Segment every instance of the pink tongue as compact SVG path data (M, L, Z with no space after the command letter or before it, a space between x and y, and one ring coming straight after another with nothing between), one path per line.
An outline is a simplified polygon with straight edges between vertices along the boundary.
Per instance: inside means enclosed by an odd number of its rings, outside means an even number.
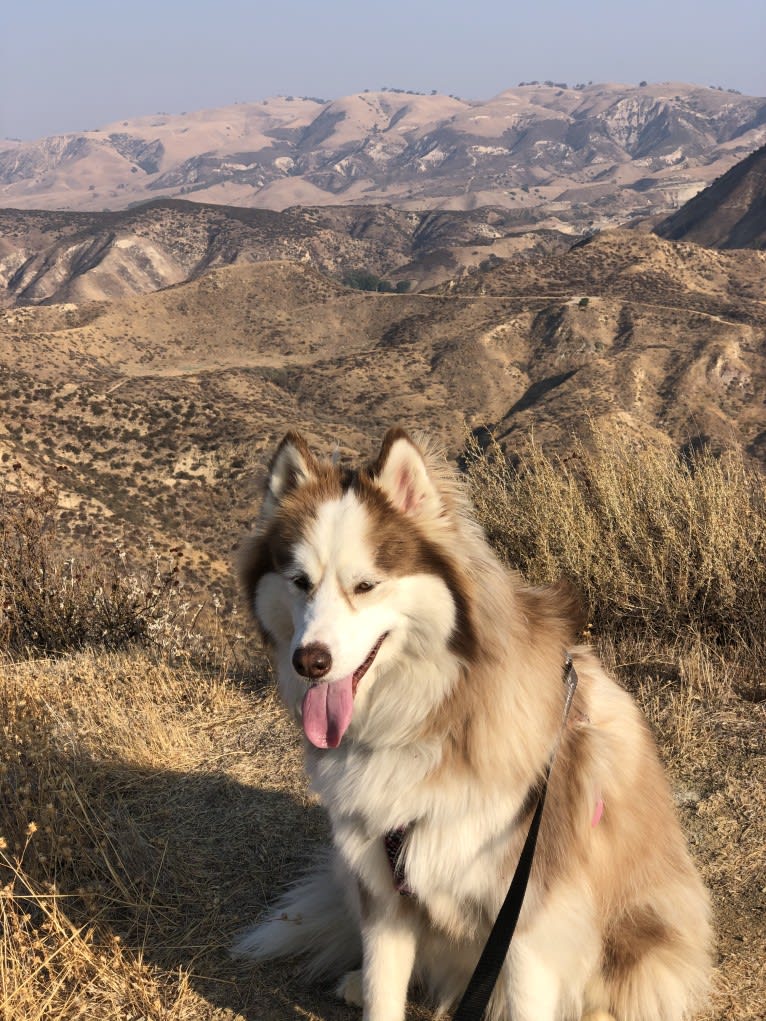
M318 748L334 748L338 746L350 722L353 709L353 674L334 682L317 684L307 690L302 703L302 718L304 731L308 739Z

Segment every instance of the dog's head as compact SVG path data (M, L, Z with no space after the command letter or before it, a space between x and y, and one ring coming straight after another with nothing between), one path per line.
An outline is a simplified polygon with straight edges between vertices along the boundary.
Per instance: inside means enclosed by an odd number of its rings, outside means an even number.
M241 570L248 601L276 658L281 692L286 703L301 719L308 741L320 748L335 748L352 722L364 717L377 686L393 683L405 659L440 661L448 652L454 662L470 657L475 640L469 614L467 588L449 548L457 540L450 486L432 464L431 456L402 430L390 430L375 463L355 471L315 457L300 434L288 433L273 458L256 534L247 549Z

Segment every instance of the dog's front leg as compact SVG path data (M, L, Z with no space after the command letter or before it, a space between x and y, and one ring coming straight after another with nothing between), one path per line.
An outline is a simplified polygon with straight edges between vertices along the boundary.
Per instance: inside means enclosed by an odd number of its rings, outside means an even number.
M415 921L407 903L396 894L391 898L380 900L365 897L362 910L363 980L364 1021L404 1021L407 992L415 960L416 944L416 932Z

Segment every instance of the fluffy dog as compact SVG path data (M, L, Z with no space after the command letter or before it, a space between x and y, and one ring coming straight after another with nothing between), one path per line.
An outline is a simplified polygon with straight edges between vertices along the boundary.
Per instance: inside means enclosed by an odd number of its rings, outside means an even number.
M255 536L248 546L241 571L249 603L273 655L282 699L304 732L306 771L332 822L333 848L275 907L271 916L243 934L234 952L258 960L303 953L308 974L342 974L339 993L362 1006L365 1021L403 1021L408 988L417 980L442 1011L453 1006L467 984L514 872L547 764L560 737L530 881L518 927L489 1008L492 1020L535 1021L614 1017L621 1021L678 1021L689 1016L705 993L710 965L709 899L688 855L652 738L633 700L607 675L592 650L575 645L580 631L572 600L563 588L531 588L497 560L474 521L459 481L432 451L400 430L391 430L373 464L355 471L315 457L300 434L288 433L275 454ZM569 721L561 734L565 656L573 658L580 681Z

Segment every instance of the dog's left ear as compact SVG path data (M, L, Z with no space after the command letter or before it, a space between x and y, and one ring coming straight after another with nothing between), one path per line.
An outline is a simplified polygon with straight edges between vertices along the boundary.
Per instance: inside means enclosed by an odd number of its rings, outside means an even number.
M391 429L386 433L374 470L376 481L395 508L407 515L417 518L434 518L439 516L443 509L441 497L430 475L422 454L417 446L403 429Z

